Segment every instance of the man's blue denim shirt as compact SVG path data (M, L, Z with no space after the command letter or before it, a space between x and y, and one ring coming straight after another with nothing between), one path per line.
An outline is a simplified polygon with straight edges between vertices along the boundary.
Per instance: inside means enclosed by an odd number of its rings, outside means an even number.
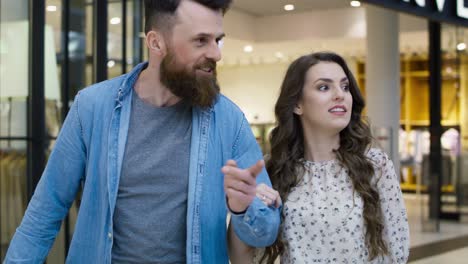
M132 89L140 72L146 67L148 63L141 63L129 73L113 79L96 84L79 92L67 116L41 179L29 204L24 217L12 240L4 263L43 263L60 228L62 222L76 196L78 190L83 184L83 194L73 237L67 258L67 263L111 263L113 237L113 217L130 117ZM224 96L219 95L213 107L204 109L193 107L193 117L190 156L187 222L187 263L228 263L226 217L228 212L224 190L224 176L221 172L221 168L228 159L235 159L241 168L249 167L262 158L262 154L243 114L238 107ZM262 247L273 243L277 236L280 220L279 209L266 206L256 197L245 213L232 216L234 229L242 240L253 246ZM256 180L272 186L264 168ZM163 238L155 237L153 242L157 245ZM177 157L173 157L173 161L177 163Z

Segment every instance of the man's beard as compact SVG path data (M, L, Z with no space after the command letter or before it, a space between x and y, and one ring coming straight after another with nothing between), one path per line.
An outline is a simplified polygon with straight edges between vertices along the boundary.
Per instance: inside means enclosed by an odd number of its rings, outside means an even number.
M193 72L189 72L183 68L181 70L175 69L176 63L174 53L169 52L162 62L160 70L161 80L162 84L164 85L175 95L190 102L192 106L198 106L203 108L212 106L213 103L219 93L219 87L216 76L216 62L212 60L207 60L203 63L194 66ZM208 77L204 76L199 76L194 72L198 69L200 70L205 68L209 68L212 69L212 76Z

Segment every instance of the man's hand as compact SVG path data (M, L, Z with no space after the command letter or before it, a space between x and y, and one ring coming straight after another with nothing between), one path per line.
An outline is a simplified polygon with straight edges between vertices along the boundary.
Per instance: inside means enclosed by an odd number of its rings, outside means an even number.
M237 163L233 160L228 160L225 166L221 170L224 175L225 173L224 184L224 189L227 196L227 200L229 208L232 212L237 213L244 212L252 202L256 195L256 178L260 173L264 166L264 162L265 161L261 160L249 168L245 169L241 169L237 167Z

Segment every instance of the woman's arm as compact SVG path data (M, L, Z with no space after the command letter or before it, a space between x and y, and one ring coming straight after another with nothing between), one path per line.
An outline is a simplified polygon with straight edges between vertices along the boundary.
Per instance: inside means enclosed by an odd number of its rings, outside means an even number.
M236 234L230 220L228 228L228 248L231 264L246 264L253 263L254 258L255 248L248 245L241 241ZM256 194L258 198L262 200L265 205L274 207L279 208L282 204L281 198L278 192L270 187L264 184L259 184L256 188Z
M406 263L409 255L409 229L406 211L404 202L398 179L392 162L384 152L383 152L380 171L376 171L380 177L377 183L377 187L380 195L381 207L384 218L384 237L387 242L387 244L392 263Z
M228 244L228 250L231 264L246 264L253 263L254 253L255 248L249 246L240 240L238 236L235 234L233 226L231 225L231 221L229 221L228 232L227 236Z

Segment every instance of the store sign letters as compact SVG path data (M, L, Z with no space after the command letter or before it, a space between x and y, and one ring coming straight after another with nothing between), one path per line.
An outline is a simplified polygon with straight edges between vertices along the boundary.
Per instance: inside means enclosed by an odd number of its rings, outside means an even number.
M457 15L462 18L468 19L468 7L465 7L464 2L466 1L462 0L456 0L457 4ZM438 11L441 12L445 9L444 8L446 0L436 0L436 3ZM426 5L426 0L415 0L416 4L421 7L425 7ZM410 0L401 0L405 2L410 2Z

